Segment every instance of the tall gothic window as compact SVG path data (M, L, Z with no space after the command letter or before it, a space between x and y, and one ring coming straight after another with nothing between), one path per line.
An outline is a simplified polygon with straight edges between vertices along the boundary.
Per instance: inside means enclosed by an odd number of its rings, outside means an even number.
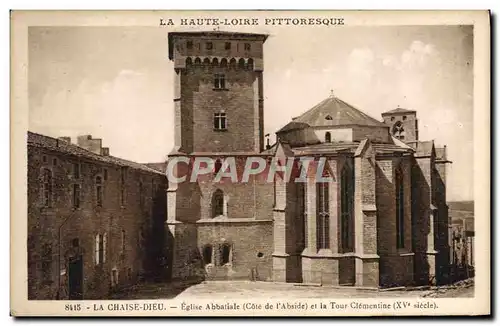
M400 121L399 121L395 123L393 127L393 133L394 137L398 139L403 140L405 139L405 131Z
M45 207L51 207L52 203L53 181L52 175L52 171L49 169L44 169L43 172L43 203Z
M405 214L404 209L404 186L403 177L404 177L402 172L401 167L397 167L395 175L396 191L396 226L397 248L404 248L404 217Z
M225 209L224 208L225 203L224 202L224 194L222 190L218 189L214 192L212 199L212 217L216 217L224 214Z
M340 189L341 193L341 247L343 252L348 252L353 250L353 222L354 200L354 171L350 165L346 162L342 168Z
M316 187L317 191L317 249L323 249L330 248L329 233L329 182L319 182Z

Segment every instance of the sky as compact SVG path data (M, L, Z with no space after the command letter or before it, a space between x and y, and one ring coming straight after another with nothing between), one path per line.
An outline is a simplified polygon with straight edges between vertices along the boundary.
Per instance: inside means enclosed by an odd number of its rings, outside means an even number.
M448 166L447 191L448 200L471 200L473 195L473 32L470 26L376 26L313 27L273 26L244 27L231 30L271 34L264 45L264 118L265 132L272 135L294 117L299 115L329 96L332 90L336 96L379 120L382 112L401 107L417 111L420 140L434 140L437 146L447 145L448 157L453 163ZM172 30L166 27L29 27L29 56L29 130L55 137L88 134L103 139L103 146L109 147L111 155L139 162L163 162L173 147L174 135L173 106L173 64L168 58L167 33Z

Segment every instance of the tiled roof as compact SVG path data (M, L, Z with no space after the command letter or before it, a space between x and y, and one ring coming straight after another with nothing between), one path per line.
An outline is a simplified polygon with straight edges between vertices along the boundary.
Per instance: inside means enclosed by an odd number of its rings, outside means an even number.
M149 167L145 165L123 159L109 155L99 155L66 141L35 133L31 132L28 132L27 142L28 146L43 148L54 151L79 157L82 157L105 163L119 166L123 166L156 174L164 174L155 169Z
M416 111L415 110L411 110L400 108L396 108L396 109L385 112L382 113L382 116L386 115L395 114L402 113L400 114L407 113L416 113Z
M368 115L349 104L336 97L332 96L322 101L289 123L277 132L280 132L308 127L335 126L349 125L370 126L387 127L387 125Z

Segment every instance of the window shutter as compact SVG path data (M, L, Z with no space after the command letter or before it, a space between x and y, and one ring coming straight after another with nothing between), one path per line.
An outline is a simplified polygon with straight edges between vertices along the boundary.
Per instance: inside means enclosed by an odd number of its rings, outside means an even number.
M104 233L103 238L103 263L107 262L106 261L106 252L107 244L106 246L107 242L107 233Z
M98 233L95 237L95 264L98 265L99 263L99 235Z

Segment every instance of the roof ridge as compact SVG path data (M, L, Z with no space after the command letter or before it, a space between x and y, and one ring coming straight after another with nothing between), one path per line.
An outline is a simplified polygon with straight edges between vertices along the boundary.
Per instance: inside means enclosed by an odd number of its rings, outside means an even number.
M138 169L140 168L147 171L156 173L160 173L160 172L145 165L141 163L136 162L111 155L104 156L93 152L86 149L76 144L67 142L54 137L34 132L28 130L27 143L39 144L44 147L51 148L53 147L39 142L30 141L29 133L31 134L58 142L62 142L66 147L72 148L81 152L79 153L74 153L68 150L65 151L63 147L56 146L55 148L62 152L69 154L76 155L81 154L79 155L85 156L91 159L107 163L111 164L115 164L120 163L129 166L129 167ZM106 162L106 158L110 158L112 160Z

